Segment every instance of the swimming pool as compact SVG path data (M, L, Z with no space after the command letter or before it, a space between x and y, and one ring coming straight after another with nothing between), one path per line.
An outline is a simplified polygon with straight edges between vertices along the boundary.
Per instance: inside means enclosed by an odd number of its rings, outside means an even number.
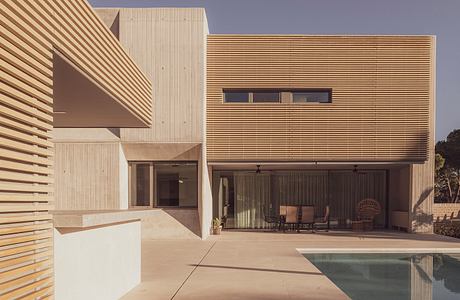
M316 253L312 254L302 254L353 300L378 300L382 299L401 300L411 299L424 300L460 300L460 254L421 254L399 253L333 253L323 254Z

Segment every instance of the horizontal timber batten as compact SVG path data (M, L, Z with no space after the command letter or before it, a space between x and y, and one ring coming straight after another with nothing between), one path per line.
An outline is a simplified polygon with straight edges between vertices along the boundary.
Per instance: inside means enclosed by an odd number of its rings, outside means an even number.
M434 37L428 36L318 36L296 35L209 35L207 49L207 152L209 161L355 161L424 162L427 158L433 98ZM223 89L259 89L283 89L332 88L332 103L223 103Z
M61 0L33 1L17 0L0 2L0 105L0 262L1 274L0 283L0 299L48 299L53 297L53 222L49 210L54 209L54 178L53 173L54 145L51 141L51 131L58 118L53 118L53 108L56 110L58 65L55 55L59 54L66 58L69 64L107 94L110 103L136 118L140 126L149 126L152 118L151 82L129 56L115 37L97 16L86 0L65 1Z

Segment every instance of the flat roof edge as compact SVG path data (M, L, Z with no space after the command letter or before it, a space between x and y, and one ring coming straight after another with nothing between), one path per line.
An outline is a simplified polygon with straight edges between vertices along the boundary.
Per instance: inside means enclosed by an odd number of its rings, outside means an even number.
M436 35L424 34L312 34L304 33L306 34L295 33L277 34L255 33L212 33L208 36L217 36L240 37L252 37L256 36L267 37L436 37Z

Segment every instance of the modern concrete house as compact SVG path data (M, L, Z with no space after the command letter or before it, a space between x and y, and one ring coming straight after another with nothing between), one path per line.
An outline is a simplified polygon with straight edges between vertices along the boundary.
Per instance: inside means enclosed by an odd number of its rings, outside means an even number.
M154 8L149 9L101 9L97 11L128 52L153 83L153 126L145 129L131 128L90 130L64 129L55 131L56 155L56 209L104 209L155 208L143 222L143 237L208 237L212 217L222 217L227 228L265 228L264 216L275 212L282 204L312 204L319 215L328 204L335 227L348 229L355 214L356 203L366 197L380 201L382 212L375 223L378 228L402 227L412 232L430 232L433 178L434 87L435 39L430 36L319 36L297 35L209 35L204 9ZM76 166L66 165L69 157L79 158Z
M27 295L31 298L55 293L58 299L83 296L94 299L108 299L120 297L140 281L140 240L162 238L205 239L210 235L212 218L221 217L226 228L247 229L266 229L265 216L279 213L280 205L314 205L318 216L328 204L331 210L332 227L350 229L358 201L369 197L380 202L383 211L375 220L375 227L388 229L399 227L415 233L432 233L435 82L435 38L431 36L210 35L204 9L196 8L91 9L85 1L2 2L0 130L0 235L0 269L5 268L5 297ZM53 289L53 256L56 287ZM94 294L79 294L83 289Z

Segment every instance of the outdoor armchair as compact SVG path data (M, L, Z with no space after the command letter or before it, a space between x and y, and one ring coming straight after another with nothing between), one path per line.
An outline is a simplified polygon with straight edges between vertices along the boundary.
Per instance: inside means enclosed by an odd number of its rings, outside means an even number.
M325 208L323 216L315 218L315 220L314 225L315 229L320 229L318 228L325 229L326 232L327 231L330 229L330 208L328 204Z
M301 216L299 221L298 232L300 231L300 227L304 225L307 225L313 232L313 226L315 221L314 216L314 206L301 206Z
M286 225L297 226L298 228L299 216L299 211L297 206L286 206L286 214L283 223L283 232L287 231L286 230Z

